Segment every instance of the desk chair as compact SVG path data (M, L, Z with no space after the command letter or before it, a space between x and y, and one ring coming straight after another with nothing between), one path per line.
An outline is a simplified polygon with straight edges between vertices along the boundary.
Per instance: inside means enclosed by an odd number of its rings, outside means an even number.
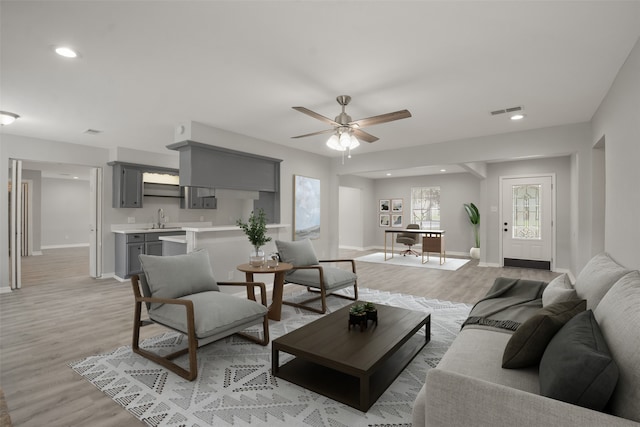
M409 247L400 253L404 256L408 254L414 254L417 258L420 254L410 248L414 245L418 244L420 240L420 233L398 233L396 240L397 243L401 243ZM420 226L417 224L409 224L406 229L420 229Z

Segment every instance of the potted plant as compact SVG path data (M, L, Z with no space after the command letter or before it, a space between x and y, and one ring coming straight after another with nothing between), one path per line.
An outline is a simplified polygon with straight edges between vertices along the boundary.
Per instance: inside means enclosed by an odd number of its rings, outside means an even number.
M364 302L364 309L367 316L367 320L370 320L377 325L377 309L374 304L370 302L366 302L365 304Z
M246 223L241 220L243 219L238 219L236 223L244 232L255 249L251 252L250 261L251 266L262 266L265 261L264 253L261 249L267 242L271 241L271 237L266 237L266 215L263 209L258 209L257 213L252 210L250 217Z
M353 324L355 326L359 325L361 331L367 328L367 315L364 304L357 303L350 307L349 312L349 330Z
M470 252L470 256L475 259L480 259L480 241L479 234L480 214L478 208L472 203L467 204L463 204L469 218L469 220L473 227L475 239L475 246L471 248Z

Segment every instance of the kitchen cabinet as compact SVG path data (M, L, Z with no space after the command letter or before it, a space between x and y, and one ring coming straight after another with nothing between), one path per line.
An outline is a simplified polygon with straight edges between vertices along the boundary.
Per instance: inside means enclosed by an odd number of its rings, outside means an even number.
M183 187L183 197L180 202L180 207L184 209L186 208L191 209L217 209L217 199L211 195L203 196L198 196L198 187ZM211 190L209 189L203 189L206 190Z
M161 236L167 236L184 235L186 232L176 231L170 231L168 232L136 233L130 233L126 234L120 233L115 233L115 272L116 276L122 279L128 278L132 275L141 273L142 270L138 255L143 254L162 256L162 241L158 239Z
M121 162L109 162L108 164L113 167L112 174L112 186L113 192L112 203L112 207L117 208L142 208L144 195L144 174L147 172L174 175L178 176L178 170L166 168L145 165Z

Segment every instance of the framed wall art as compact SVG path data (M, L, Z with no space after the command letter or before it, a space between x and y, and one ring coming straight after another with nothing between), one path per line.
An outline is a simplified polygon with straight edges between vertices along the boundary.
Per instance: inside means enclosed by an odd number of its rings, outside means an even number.
M321 204L320 181L319 179L307 177L299 175L294 175L294 204L293 227L293 240L316 239L320 237Z
M379 217L379 226L382 227L389 227L390 225L390 215L388 214L380 214Z
M395 215L391 215L391 226L394 227L402 227L402 225L403 219L401 214L393 214Z
M379 211L382 212L390 212L390 200L388 199L381 199L379 202Z
M391 211L399 213L403 211L403 199L392 199L391 204Z

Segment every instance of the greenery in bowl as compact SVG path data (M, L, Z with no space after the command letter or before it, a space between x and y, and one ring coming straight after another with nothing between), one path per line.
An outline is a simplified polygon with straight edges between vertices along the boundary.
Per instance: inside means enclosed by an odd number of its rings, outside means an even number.
M257 250L271 240L271 237L266 237L266 215L263 209L258 209L257 213L252 210L250 217L246 223L241 220L243 219L238 219L236 223L244 232L247 236L250 242Z

